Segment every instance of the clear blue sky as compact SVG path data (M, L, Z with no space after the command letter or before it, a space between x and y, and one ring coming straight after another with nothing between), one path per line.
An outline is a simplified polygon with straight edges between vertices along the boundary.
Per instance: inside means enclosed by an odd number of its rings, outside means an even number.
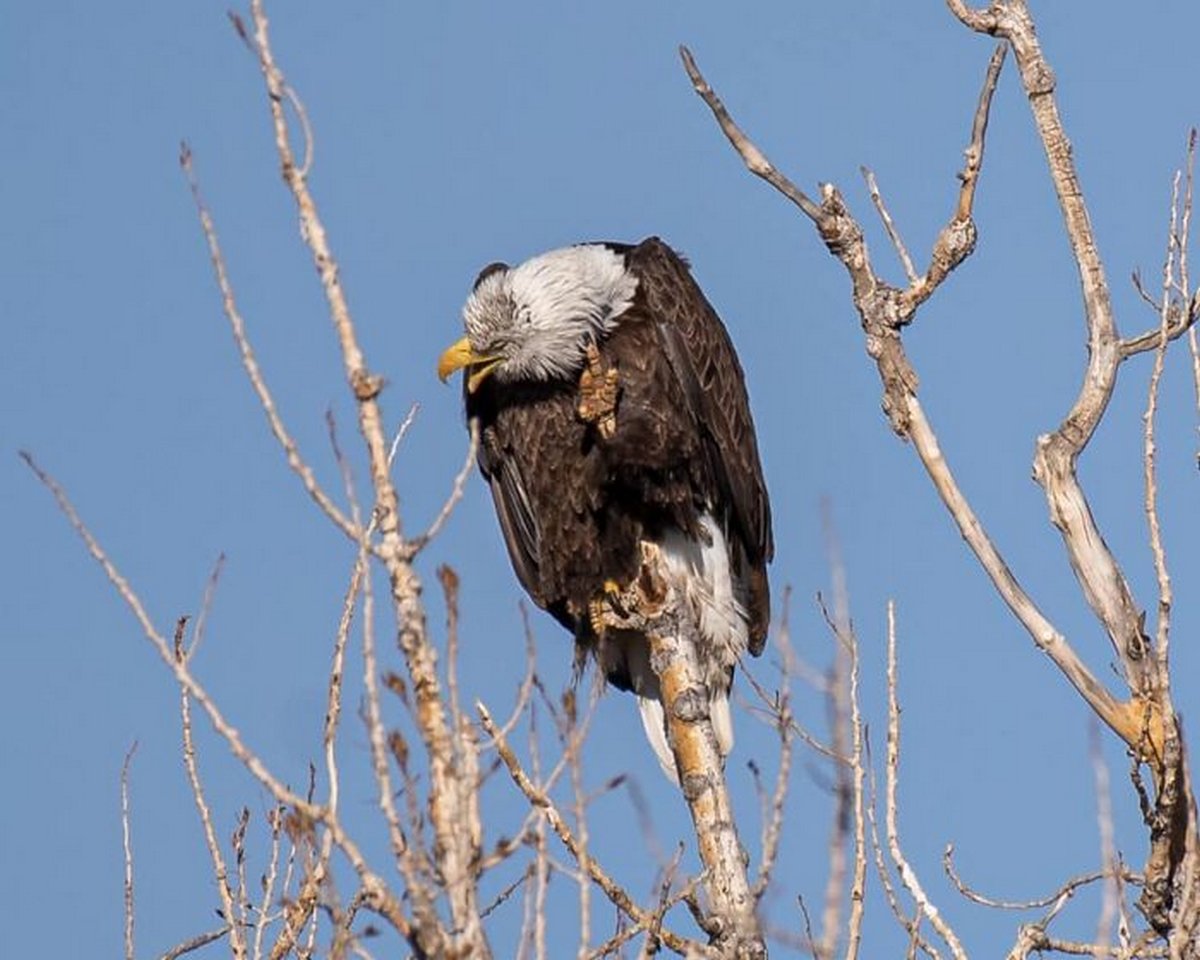
M831 648L811 598L829 585L820 506L827 497L842 545L864 657L864 701L881 751L884 602L898 601L905 730L902 829L907 851L931 893L978 956L1007 948L1018 920L966 904L949 889L937 861L952 839L967 877L998 896L1040 895L1099 862L1085 710L1004 609L967 553L911 452L888 431L843 274L795 211L743 170L685 80L675 46L686 41L743 125L800 185L837 181L870 231L877 262L899 276L869 212L857 168L872 165L911 248L923 259L947 212L990 42L962 29L939 1L853 4L273 4L275 52L308 106L318 139L312 179L372 367L387 376L386 411L397 423L413 401L423 407L395 468L410 529L434 515L465 449L458 390L437 384L435 357L458 334L460 305L478 268L581 239L662 236L684 251L730 328L746 369L776 518L775 595L794 587L793 638L805 658L824 664ZM0 263L3 535L0 539L2 846L0 955L118 956L122 936L118 768L132 740L140 957L214 924L217 901L178 751L177 691L137 627L15 453L26 446L61 480L163 627L198 607L208 569L222 550L229 559L197 670L250 742L294 784L317 754L326 663L352 550L312 507L284 465L238 364L176 155L180 138L190 139L253 340L284 415L325 484L339 488L322 418L332 405L350 441L352 416L318 286L278 174L259 73L216 4L3 3L0 13ZM1098 673L1110 678L1108 645L1079 596L1029 469L1035 436L1056 424L1076 391L1084 358L1078 287L1025 101L1007 71L996 98L978 209L980 246L907 334L926 406L962 484L1023 582ZM1125 281L1131 269L1160 270L1169 182L1197 110L1194 48L1200 9L1190 0L1146 6L1034 4L1125 333L1154 323ZM421 565L430 585L436 563L453 563L463 579L465 687L498 708L508 703L521 668L519 597L483 485L474 477L463 504ZM1196 746L1198 533L1195 410L1182 352L1167 367L1159 447L1166 543L1176 580L1176 698ZM1154 605L1138 456L1148 357L1123 369L1117 402L1081 467L1095 510L1143 605ZM829 804L816 758L801 753L772 921L799 931L796 893L815 903L822 893ZM627 769L649 797L664 847L687 835L682 804L665 789L626 697L606 697L589 750L592 783ZM598 854L641 894L650 890L632 808L621 793L598 806L592 829ZM200 759L223 836L243 803L260 813L265 797L203 728ZM731 769L750 842L757 834L746 759L772 766L771 735L743 713ZM1145 848L1121 753L1106 733L1122 852L1139 867ZM533 619L551 689L567 679L568 638L542 614ZM874 892L867 924L867 954L896 953L903 939ZM360 782L345 808L387 873L369 788ZM506 781L491 790L493 834L514 828L520 810ZM366 741L351 712L343 734L343 770L367 770ZM1062 933L1088 937L1096 916L1087 900ZM500 956L518 921L512 904L496 929ZM823 709L808 694L800 713L819 728Z

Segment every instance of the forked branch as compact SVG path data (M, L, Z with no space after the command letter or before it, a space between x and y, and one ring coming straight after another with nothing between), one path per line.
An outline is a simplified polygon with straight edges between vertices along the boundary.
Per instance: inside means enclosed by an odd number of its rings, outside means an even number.
M959 487L943 455L941 446L917 398L918 378L908 358L900 335L902 327L911 321L914 305L930 295L948 274L937 275L933 270L903 291L879 279L871 264L863 233L836 187L826 184L822 189L823 203L813 212L806 208L831 254L843 264L851 279L854 303L865 333L867 351L878 367L884 391L883 406L896 433L910 441L957 526L1004 600L1041 650L1047 654L1091 707L1109 725L1119 732L1127 729L1127 715L1122 704L1099 682L1016 579ZM750 168L776 169L756 162L760 152L736 126L689 53L683 60L695 87ZM992 55L975 115L967 166L977 178L986 127L986 115L1003 57ZM969 253L968 240L973 244L974 226L966 227L961 213L965 210L969 221L975 181L964 178L953 216L937 241L948 249ZM779 175L767 182L791 182ZM980 156L973 163L969 158L978 149Z

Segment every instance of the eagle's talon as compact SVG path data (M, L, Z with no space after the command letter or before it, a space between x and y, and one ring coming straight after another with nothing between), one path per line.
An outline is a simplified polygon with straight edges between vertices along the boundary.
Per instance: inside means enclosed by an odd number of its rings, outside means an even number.
M618 372L615 366L606 366L600 355L598 348L594 341L588 343L585 349L587 363L580 375L579 384L580 397L577 410L581 419L596 426L602 438L610 439L615 435L616 425L615 415L618 392Z
M588 619L593 632L597 638L603 638L608 628L606 602L604 596L597 596L590 600L587 607Z

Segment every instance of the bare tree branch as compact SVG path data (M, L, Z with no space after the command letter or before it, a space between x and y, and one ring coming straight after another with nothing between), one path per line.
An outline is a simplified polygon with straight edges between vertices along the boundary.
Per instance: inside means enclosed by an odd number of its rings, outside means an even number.
M248 339L243 319L238 308L213 221L204 200L194 170L191 148L186 143L181 146L180 164L189 185L209 250L214 272L222 298L223 306L241 356L243 366L267 418L271 431L283 449L289 466L299 477L307 493L333 523L350 539L357 540L358 534L353 525L319 484L311 468L300 454L297 444L284 424L262 374L254 351Z
M1069 880L1052 893L1043 897L1017 901L1003 900L987 896L976 891L962 879L953 862L954 844L948 844L943 853L942 861L945 872L960 894L979 905L997 909L1023 911L1048 907L1062 899L1067 894L1078 888L1104 879L1110 875L1104 870L1081 875ZM1139 874L1122 869L1121 877L1125 882L1140 883L1142 878Z
M184 941L160 955L159 960L175 960L219 940L230 932L230 926L225 926L195 936Z
M222 906L223 917L229 925L230 947L235 960L244 960L246 952L243 927L239 922L228 878L228 869L213 825L210 811L198 771L192 731L189 693L186 688L181 688L180 704L182 733L182 747L184 763L212 863L213 874ZM180 663L186 662L183 638L187 618L182 618L177 622L174 640L174 655Z
M900 711L898 693L895 614L894 602L889 601L887 611L887 675L888 709L885 808L887 837L890 854L903 884L916 902L921 913L927 917L956 960L966 960L966 954L956 934L927 896L916 874L903 853L898 832L898 791L900 744Z
M134 882L129 795L129 773L132 760L138 745L136 740L125 754L120 773L120 792L124 871L124 947L126 960L135 960L134 924L135 917L134 904Z
M884 389L884 408L896 433L911 440L918 455L956 524L1001 596L1041 650L1048 655L1097 714L1130 743L1138 742L1138 732L1131 730L1131 712L1101 684L1019 584L956 483L916 394L918 379L905 353L899 330L911 320L911 310L918 299L926 299L936 284L925 285L920 292L896 290L879 280L871 265L862 232L835 186L822 187L822 202L815 212L806 210L830 252L844 265L852 281L854 302L867 337L867 351L877 364ZM960 262L974 246L974 228L966 229L957 213L974 195L961 189L956 215L938 238L950 262ZM735 127L736 137L730 135L725 123L733 124L710 89L690 56L686 59L689 75L738 151L754 157L758 149ZM994 72L999 69L995 55L989 67L973 126L973 140L978 133L980 150L985 123L978 115L990 105L989 87L994 86Z
M901 262L910 285L915 285L919 280L914 264L883 199L874 172L864 166L860 168L872 201Z
M270 47L267 18L262 0L251 0L254 40L266 88L283 178L297 206L302 234L319 275L341 352L346 378L356 400L360 432L366 445L375 500L374 516L381 539L376 551L387 571L398 630L398 639L412 683L418 728L429 760L430 814L450 911L450 949L484 959L491 954L481 922L473 869L480 852L474 841L481 833L478 823L472 824L476 783L458 775L455 753L455 735L448 721L437 670L436 652L428 637L421 582L411 562L411 547L403 538L397 491L392 480L379 397L384 380L368 370L339 277L339 271L302 166L296 163L283 104L287 85Z
M724 133L743 160L750 172L766 181L793 203L815 223L822 219L822 209L781 173L739 128L720 99L701 73L689 49L681 45L679 52L685 68L696 92L709 107Z

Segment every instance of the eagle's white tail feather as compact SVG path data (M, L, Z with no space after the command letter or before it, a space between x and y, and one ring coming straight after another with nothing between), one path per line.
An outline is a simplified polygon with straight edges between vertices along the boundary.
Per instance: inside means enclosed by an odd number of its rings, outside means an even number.
M715 690L710 693L710 718L717 741L718 749L723 760L731 753L734 742L734 731L729 699L729 692L725 690Z
M675 786L679 786L679 782L674 755L669 745L666 733L664 709L661 700L656 696L639 696L638 701L641 718L646 735L665 775Z
M675 759L667 738L663 703L657 696L638 696L639 711L647 738L665 775L675 786L679 785ZM718 749L723 761L730 753L734 743L734 733L728 691L715 691L710 700L710 718L716 738Z

